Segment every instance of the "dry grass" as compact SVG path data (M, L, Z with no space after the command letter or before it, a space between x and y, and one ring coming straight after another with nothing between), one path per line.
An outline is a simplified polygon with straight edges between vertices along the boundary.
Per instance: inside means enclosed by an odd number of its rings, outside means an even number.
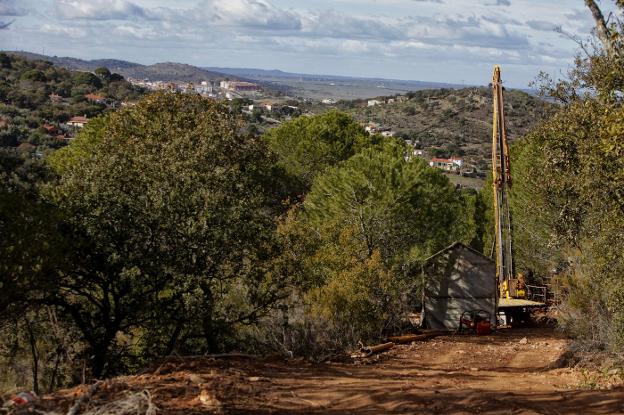
M158 409L152 401L152 398L148 390L141 391L143 392L133 393L127 392L124 397L96 408L93 408L83 413L83 415L156 415Z

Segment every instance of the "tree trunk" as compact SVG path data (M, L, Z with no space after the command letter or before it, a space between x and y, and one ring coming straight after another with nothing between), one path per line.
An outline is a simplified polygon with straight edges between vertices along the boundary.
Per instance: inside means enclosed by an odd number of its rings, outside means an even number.
M38 363L38 353L36 345L36 339L30 322L26 321L26 327L28 331L29 341L31 350L32 360L32 373L33 391L37 394L39 394L39 387L38 374L39 370Z
M211 353L216 352L218 347L216 339L216 335L213 322L213 318L214 300L209 282L202 282L199 284L203 294L202 315L202 329L206 343L207 351Z
M608 55L613 55L615 51L615 46L611 36L611 33L608 27L603 14L597 4L595 0L585 0L585 5L589 8L591 12L596 25L596 33L599 39L603 45Z
M106 365L109 359L109 350L118 331L118 327L115 325L107 328L105 333L98 343L90 344L93 357L91 368L92 373L91 374L94 379L101 379L104 374Z
M60 362L61 357L61 353L58 349L56 354L54 367L52 372L48 386L47 391L49 393L53 392L55 389L58 373Z
M107 358L108 346L102 345L104 344L100 344L96 347L92 347L93 359L91 365L91 376L96 379L100 379L104 371L106 363Z
M174 351L183 327L183 322L179 320L176 324L175 328L167 344L165 351L165 356L169 356Z

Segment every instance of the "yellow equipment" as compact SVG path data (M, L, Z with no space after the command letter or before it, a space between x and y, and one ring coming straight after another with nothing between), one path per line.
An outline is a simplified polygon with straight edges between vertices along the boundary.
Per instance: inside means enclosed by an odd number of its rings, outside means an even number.
M509 150L505 120L503 90L500 66L495 66L492 80L493 94L493 132L492 155L492 172L494 204L495 234L497 273L497 278L499 285L501 298L516 298L525 296L523 282L514 278L514 270L511 229L511 215L509 205L509 197L508 193L512 185Z

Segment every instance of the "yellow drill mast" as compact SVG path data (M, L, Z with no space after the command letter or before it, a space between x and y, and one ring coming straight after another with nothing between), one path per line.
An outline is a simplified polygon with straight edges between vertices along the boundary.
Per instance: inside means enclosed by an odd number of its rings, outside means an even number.
M497 272L497 279L499 283L500 294L501 298L510 298L518 296L515 287L511 231L511 217L508 198L508 192L512 185L510 166L509 148L505 123L503 90L500 67L495 65L492 82L493 92L493 131L492 154L492 171L494 202L495 236Z

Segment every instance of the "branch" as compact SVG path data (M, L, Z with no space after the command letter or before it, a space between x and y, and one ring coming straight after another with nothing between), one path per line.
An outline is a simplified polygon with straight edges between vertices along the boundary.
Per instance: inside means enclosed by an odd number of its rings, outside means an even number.
M591 58L592 54L591 55L589 51L585 45L585 43L577 36L567 32L563 30L564 29L560 26L555 28L555 32L561 34L561 35L566 37L576 43L582 50L585 54L587 58Z
M611 37L611 33L607 26L604 16L602 12L598 6L595 0L585 0L585 4L590 10L594 19L596 26L596 32L599 39L605 48L605 49L609 55L613 55L615 51L614 44Z

